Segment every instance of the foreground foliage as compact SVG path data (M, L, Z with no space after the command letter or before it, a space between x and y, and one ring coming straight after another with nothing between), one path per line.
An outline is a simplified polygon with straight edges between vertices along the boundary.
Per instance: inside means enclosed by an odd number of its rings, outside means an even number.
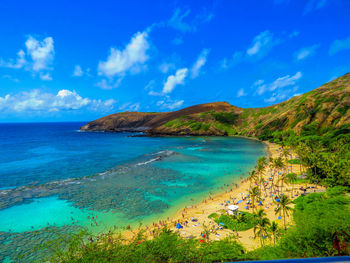
M293 216L295 224L286 231L280 230L275 222L263 224L258 222L264 220L264 213L262 209L254 213L255 221L254 229L259 240L263 235L265 240L261 239L262 247L253 251L246 253L243 248L233 237L224 239L220 241L211 241L195 239L183 239L176 233L170 231L165 228L159 231L153 239L148 240L141 230L130 242L126 242L121 237L111 232L101 235L96 239L91 240L86 232L71 236L70 240L65 239L67 246L63 252L58 245L56 251L54 242L47 244L54 253L54 257L49 261L56 262L220 262L250 259L274 259L308 257L349 255L350 251L348 245L350 241L350 198L348 194L349 188L339 186L334 188L329 188L325 193L313 193L306 196L301 196L294 201L295 205Z
M350 212L350 197L346 194L347 188L341 187L329 188L326 193L313 193L306 196L301 196L295 200L295 210L293 214L295 225L288 230L280 240L276 246L269 246L255 250L247 255L248 258L262 259L277 259L286 258L309 257L322 256L349 255L350 251L348 245L350 241L350 222L349 218Z
M314 122L304 126L299 134L296 134L293 130L285 131L280 131L264 130L262 134L258 137L260 139L292 147L300 157L300 162L307 168L306 173L309 180L313 182L329 186L335 186L339 185L350 186L350 124L344 125L338 128L320 128L318 122Z
M112 232L100 236L98 241L88 242L84 242L84 237L87 238L87 233L81 233L70 240L68 248L63 254L60 249L55 252L54 258L50 259L51 262L210 262L217 261L222 262L236 260L240 258L244 255L244 248L232 238L227 238L220 241L202 243L197 239L184 239L180 237L175 233L164 228L151 240L147 240L142 231L135 236L131 242L125 242L120 236L116 238Z

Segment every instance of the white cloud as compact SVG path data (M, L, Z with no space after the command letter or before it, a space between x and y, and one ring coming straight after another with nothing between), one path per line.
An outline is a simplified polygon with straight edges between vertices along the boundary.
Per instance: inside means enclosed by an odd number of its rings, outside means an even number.
M109 90L115 88L117 88L120 84L123 78L121 77L115 81L112 79L107 79L109 80L103 79L102 79L94 85L102 89Z
M255 89L257 94L260 95L264 93L267 89L267 85L265 84L264 80L258 80L253 84L252 88Z
M277 90L275 89L283 88L289 86L295 85L296 81L300 79L302 77L302 73L301 72L297 72L294 76L287 75L283 77L281 77L277 79L269 85L269 90L272 91Z
M3 97L0 97L0 112L5 112L9 113L18 112L35 112L42 113L74 110L85 109L104 112L107 111L112 110L116 101L112 99L106 100L105 101L86 98L81 97L77 92L63 89L56 94L48 93L44 93L39 90L34 90L27 92L21 92L13 95L9 94Z
M191 78L195 78L199 75L200 71L200 70L205 64L207 60L207 57L210 51L208 50L210 49L203 49L199 56L194 64L191 69Z
M274 47L282 42L282 40L276 37L273 33L268 30L262 32L253 38L252 42L247 50L243 51L237 51L233 54L231 58L225 58L221 61L220 65L222 69L226 69L230 67L234 66L242 62L253 62L261 59L267 55Z
M103 75L108 77L112 77L116 75L124 75L128 71L133 71L137 69L141 65L145 63L148 59L147 51L150 46L148 42L148 32L137 32L131 39L127 45L124 50L121 50L113 48L110 49L110 53L106 61L100 61L98 65L98 69L99 75Z
M168 26L174 28L172 29L178 30L184 33L187 32L195 32L200 24L206 23L210 22L213 18L214 17L213 13L209 12L205 10L197 15L192 19L188 19L191 12L189 9L183 11L179 8L177 8L174 12L173 16L171 17L167 23Z
M17 57L15 61L12 59L11 59L8 61L7 62L2 59L0 59L0 66L3 67L15 69L19 69L24 67L27 63L26 59L25 58L25 52L22 50L21 50L17 52Z
M128 111L138 111L140 108L140 103L134 103L128 102L126 103L125 103L118 108L119 110Z
M244 90L243 88L242 88L238 90L237 95L238 99L240 97L246 96L247 95Z
M267 91L275 91L276 89L280 89L286 87L295 85L298 80L302 77L302 73L301 72L297 72L296 74L292 76L288 75L281 77L278 78L274 81L268 84L266 84L264 80L259 80L254 83L252 87L255 89L257 94L261 95Z
M30 35L29 37L25 43L25 44L27 48L27 54L32 58L33 64L32 69L35 71L39 71L51 69L48 67L50 67L54 57L54 42L52 37L48 37L41 41L39 41Z
M315 44L315 45L307 47L305 47L295 52L294 55L297 60L302 60L315 54L316 49L320 46L319 44Z
M157 106L161 107L163 109L168 109L172 110L178 108L182 106L184 102L184 100L171 100L167 98L166 100L162 100L157 102Z
M2 76L4 79L7 79L17 83L21 81L20 80L11 76L11 75L6 74Z
M39 77L44 80L52 80L51 75L47 72L53 70L52 65L54 58L54 42L52 37L45 37L42 41L38 40L32 36L29 36L25 43L26 48L26 52L22 49L18 51L16 60L11 59L7 62L0 58L0 66L15 69L19 69L23 68L24 70L33 72L34 73L38 73Z
M236 65L243 61L245 59L243 54L244 53L240 51L236 51L232 56L230 59L226 58L225 58L220 62L220 66L222 69L226 69Z
M285 99L293 94L297 91L299 87L296 85L298 80L302 77L302 73L298 71L295 75L291 76L292 75L288 75L281 77L277 78L277 79L270 83L265 83L265 81L263 80L259 80L254 83L252 87L252 88L256 90L256 95L261 95L266 92L273 92L272 94L269 98L265 98L264 101L267 102L271 103L276 101Z
M154 90L155 82L156 81L153 80L149 81L147 85L146 85L144 89L147 91L148 91L148 95L153 96L163 96L164 94L160 92L155 92Z
M80 65L75 65L74 69L73 74L72 76L76 77L80 77L83 76L84 73Z
M166 73L170 70L174 69L175 67L176 66L172 63L163 63L159 66L159 70L163 73L165 74Z
M337 40L333 41L333 42L330 47L329 54L329 55L333 55L343 50L347 50L350 49L350 37L347 38L342 40Z
M265 55L276 45L280 43L280 42L281 41L274 37L273 33L272 33L268 30L265 31L260 33L259 35L255 36L252 42L251 47L247 49L246 54L249 56L261 56L261 57Z
M52 80L52 78L50 74L51 73L41 73L40 71L39 75L42 80L48 81Z
M298 89L300 87L296 86L295 87L288 89L280 89L273 93L271 97L269 98L265 98L264 101L270 103L287 99L288 97L292 97L297 95L299 95L295 93Z
M168 25L173 28L183 32L193 31L195 29L190 24L183 21L190 13L190 11L189 9L185 11L182 13L181 9L177 8L179 9L176 9L173 15L168 22Z
M165 94L171 93L174 88L178 85L183 85L188 72L188 70L187 68L183 68L176 71L175 75L172 75L168 76L166 83L165 83L162 91L164 95Z

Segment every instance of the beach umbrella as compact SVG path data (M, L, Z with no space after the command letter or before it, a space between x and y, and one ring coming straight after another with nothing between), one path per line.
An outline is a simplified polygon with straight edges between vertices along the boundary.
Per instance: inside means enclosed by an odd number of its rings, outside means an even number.
M276 218L279 219L279 220L283 218L280 216Z
M179 229L183 228L180 223L177 223L176 228Z
M242 200L240 200L236 203L238 204L244 201Z
M249 208L249 206L247 206L244 208L248 210Z

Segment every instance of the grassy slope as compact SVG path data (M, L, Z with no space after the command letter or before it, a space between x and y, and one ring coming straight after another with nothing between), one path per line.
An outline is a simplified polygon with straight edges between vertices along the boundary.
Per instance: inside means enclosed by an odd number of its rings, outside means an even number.
M305 125L316 122L319 127L332 127L337 128L344 124L350 124L350 73L327 83L314 90L299 96L294 97L284 102L264 108L253 108L243 109L234 107L230 110L220 111L215 110L181 116L162 125L152 128L149 133L154 134L185 135L183 134L202 135L239 135L256 136L260 135L267 130L279 130L283 131L292 129L298 133Z

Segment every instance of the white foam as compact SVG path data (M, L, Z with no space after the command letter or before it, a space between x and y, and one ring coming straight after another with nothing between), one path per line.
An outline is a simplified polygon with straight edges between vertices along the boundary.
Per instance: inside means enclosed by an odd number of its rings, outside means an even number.
M158 157L153 159L143 162L139 163L138 162L135 166L145 165L149 163L155 162L156 161L161 160L161 157Z

